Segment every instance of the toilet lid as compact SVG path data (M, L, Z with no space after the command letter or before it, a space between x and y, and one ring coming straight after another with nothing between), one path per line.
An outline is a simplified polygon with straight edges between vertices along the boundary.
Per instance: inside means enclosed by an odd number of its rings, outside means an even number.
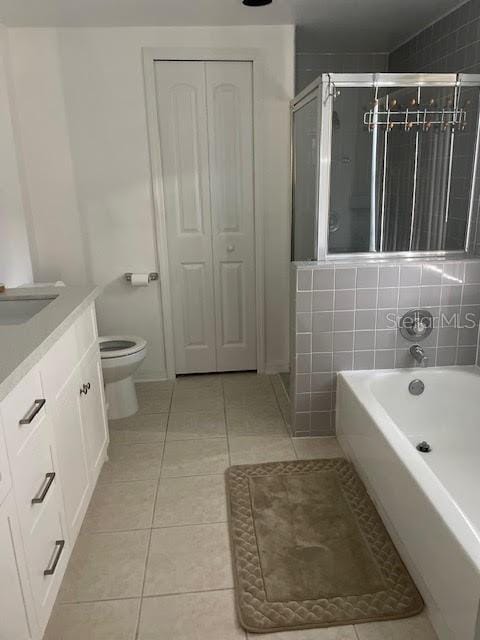
M101 357L103 359L110 359L134 354L140 351L146 347L146 341L142 338L131 336L104 336L99 338L99 345Z

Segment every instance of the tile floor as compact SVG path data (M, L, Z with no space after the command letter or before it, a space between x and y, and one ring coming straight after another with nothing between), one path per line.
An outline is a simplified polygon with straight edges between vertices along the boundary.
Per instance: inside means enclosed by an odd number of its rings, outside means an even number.
M144 383L138 385L140 411L134 418L111 422L109 460L105 465L68 567L44 640L244 640L261 637L245 633L236 622L227 524L224 472L230 464L335 456L342 455L335 438L290 438L287 431L288 403L280 377L257 376L251 373L180 378L176 383ZM409 620L265 635L266 640L436 640L426 616L422 615Z

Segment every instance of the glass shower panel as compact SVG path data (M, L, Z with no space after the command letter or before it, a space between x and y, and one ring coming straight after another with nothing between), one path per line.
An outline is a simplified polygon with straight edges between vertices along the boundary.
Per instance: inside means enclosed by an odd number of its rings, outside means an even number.
M333 96L328 249L329 253L444 251L448 250L464 250L468 224L479 114L479 87L418 85L406 87L343 87Z
M292 261L307 261L316 259L316 237L318 202L317 195L318 173L318 101L316 97L298 108L293 114L293 201L292 240Z
M453 87L420 87L419 92L419 110L428 109L433 115L425 117L426 123L418 127L417 180L414 214L414 219L412 223L411 248L415 251L441 250L445 248L447 236L447 223L449 212L450 171L454 150L454 140L457 130L448 124L430 124L433 119L442 120L442 114L453 109L457 99L457 89Z
M369 103L372 99L372 89L367 87L347 87L340 90L335 97L333 105L332 125L330 209L329 214L328 244L330 253L349 253L369 251L371 224L372 138L363 123L364 112L370 108Z
M476 148L476 137L479 112L479 87L464 87L460 86L457 105L465 111L465 125L455 132L453 144L453 152L451 170L451 181L449 195L448 215L446 223L446 229L445 250L463 250L467 231L471 191L474 187L474 167Z
M379 112L387 112L389 125L378 125L376 150L377 164L377 188L376 192L378 224L378 230L375 251L409 251L414 201L417 137L416 132L404 126L403 110L413 105L417 97L417 88L390 88L378 94ZM380 120L385 122L385 115ZM371 131L372 137L375 131Z

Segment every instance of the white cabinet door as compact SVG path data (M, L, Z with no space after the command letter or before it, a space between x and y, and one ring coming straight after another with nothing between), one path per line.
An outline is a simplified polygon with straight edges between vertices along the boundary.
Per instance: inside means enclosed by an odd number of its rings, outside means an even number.
M172 299L175 343L176 373L185 373L256 369L256 343L253 170L252 64L248 62L198 62L160 61L155 63L155 71Z
M1 415L0 416L0 505L10 490L11 486L11 479L8 461L6 445L3 434Z
M211 218L210 211L206 103L205 88L205 63L168 61L155 63L157 96L167 230L175 346L176 373L208 372L216 370L215 313L213 282Z
M255 257L254 252L253 142L252 62L207 62L206 68L207 104L210 172L216 329L217 371L256 369Z
M54 435L59 473L64 501L65 513L70 540L74 543L79 530L88 504L90 487L86 444L82 427L81 400L80 392L82 385L78 369L76 369L55 397L54 408Z
M102 467L105 458L108 441L108 429L105 411L103 381L100 357L98 348L96 344L82 362L80 369L80 381L82 390L80 403L81 409L82 423L86 445L88 465L91 478L91 484L95 484Z
M31 597L24 559L20 533L13 499L10 494L0 508L0 640L30 640L37 636L37 625L31 607Z

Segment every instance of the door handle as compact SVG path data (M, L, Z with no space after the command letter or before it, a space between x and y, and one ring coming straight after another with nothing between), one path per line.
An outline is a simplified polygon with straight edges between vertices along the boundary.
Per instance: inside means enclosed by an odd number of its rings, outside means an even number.
M227 252L231 253L232 252L235 250L235 245L233 244L228 244L226 250L227 248Z

